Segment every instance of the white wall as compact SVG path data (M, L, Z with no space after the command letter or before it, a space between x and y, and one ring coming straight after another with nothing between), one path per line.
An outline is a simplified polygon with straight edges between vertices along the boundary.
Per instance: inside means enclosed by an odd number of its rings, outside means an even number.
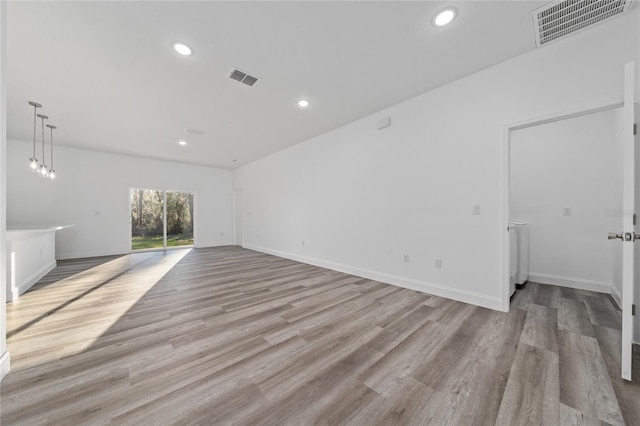
M6 242L6 175L6 166L7 162L6 155L6 21L6 2L0 1L0 382L8 371L9 367L10 359L6 344Z
M59 231L56 236L56 254L58 259L73 258L125 253L130 251L129 191L132 187L186 191L195 193L195 245L199 247L232 244L232 179L230 171L212 168L62 147L55 148L54 157L57 176L54 183L28 171L27 164L33 145L28 142L10 140L8 144L7 219L9 229L75 224L75 227ZM58 137L63 139L64 129L58 129Z
M14 301L57 266L55 256L55 229L48 230L16 231L7 231L7 242L6 246L7 254L7 281L6 302Z
M610 293L620 301L621 289L621 241L607 241L608 232L622 232L622 136L622 109L615 109L517 130L511 133L511 180L510 203L512 219L527 222L529 227L529 264L531 281ZM571 208L571 216L564 215L563 208Z
M501 257L502 240L506 227L502 213L504 174L502 140L505 125L596 105L621 102L623 91L623 63L638 58L638 10L628 15L457 81L237 169L234 173L234 188L243 190L245 219L244 246L498 309L508 306L501 283L503 268ZM376 121L391 116L392 126L383 130L376 130ZM481 216L472 216L472 207L481 204ZM435 257L444 259L440 270L434 267ZM410 263L403 262L404 254L410 254Z

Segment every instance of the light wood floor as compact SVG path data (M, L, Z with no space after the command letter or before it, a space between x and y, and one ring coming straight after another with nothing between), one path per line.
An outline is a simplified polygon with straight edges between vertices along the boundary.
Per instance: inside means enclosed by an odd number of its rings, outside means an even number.
M0 424L31 424L87 425L101 424L160 425L168 424L323 425L452 424L456 425L579 424L640 425L640 350L635 353L634 382L620 380L620 315L608 297L598 294L530 283L514 297L510 314L502 313L234 247L222 247L63 262L29 292L8 307L8 343L12 358L12 369L0 386Z

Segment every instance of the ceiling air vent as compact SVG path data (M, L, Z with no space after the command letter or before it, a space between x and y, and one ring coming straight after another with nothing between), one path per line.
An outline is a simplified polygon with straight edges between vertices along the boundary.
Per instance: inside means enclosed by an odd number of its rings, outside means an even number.
M188 127L184 129L185 132L197 135L203 135L206 131L202 129L199 129L191 128Z
M592 25L609 19L630 9L632 0L566 0L552 2L532 12L532 18L535 36L536 47L541 47L550 42L586 28Z
M253 86L258 80L258 78L254 76L248 74L238 69L234 68L231 72L229 76L232 79L243 83L249 86Z

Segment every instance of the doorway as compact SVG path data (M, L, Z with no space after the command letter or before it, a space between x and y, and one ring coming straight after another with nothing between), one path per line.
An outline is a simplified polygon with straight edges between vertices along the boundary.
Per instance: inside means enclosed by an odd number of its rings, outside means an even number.
M623 157L622 126L623 108L613 108L560 119L513 130L510 135L510 186L509 191L510 231L517 239L517 249L510 252L511 260L518 259L509 272L520 274L522 256L528 256L524 263L528 263L528 280L538 283L609 293L620 305L622 285L621 269L622 259L621 246L607 240L606 235L613 230L622 229L623 205L623 178L621 164ZM521 237L528 234L528 245L522 251Z
M517 123L513 123L505 126L503 136L503 160L502 215L501 223L503 223L505 232L501 237L502 244L501 271L502 310L509 311L511 291L511 271L513 267L511 260L511 253L510 222L519 218L512 217L511 210L511 161L512 135L521 130L545 125L581 117L587 117L592 114L619 109L623 106L623 102L592 106L538 118ZM544 162L538 165L540 173L544 173ZM565 213L562 209L569 206L561 206L560 212ZM613 137L613 128L609 136ZM547 152L548 157L554 152ZM573 215L573 208L570 213Z
M194 194L189 192L172 191L135 188L130 190L130 234L132 251L165 249L175 247L189 247L194 245Z

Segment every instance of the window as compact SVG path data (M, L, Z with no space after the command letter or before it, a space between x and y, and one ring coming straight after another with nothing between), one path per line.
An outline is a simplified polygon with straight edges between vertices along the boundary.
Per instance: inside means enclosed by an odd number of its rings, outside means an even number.
M168 247L193 246L194 242L194 193L144 189L131 189L130 193L131 227L131 250L154 249L164 249Z

